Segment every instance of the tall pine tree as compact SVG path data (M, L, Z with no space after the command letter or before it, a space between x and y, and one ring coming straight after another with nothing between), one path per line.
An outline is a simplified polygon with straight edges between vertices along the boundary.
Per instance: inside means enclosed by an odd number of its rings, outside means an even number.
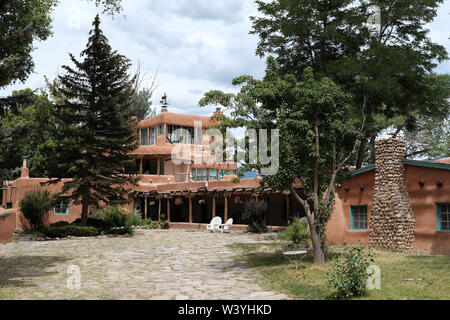
M109 203L126 203L129 187L136 184L138 180L136 175L124 173L131 167L133 161L129 153L137 148L138 144L136 137L136 123L126 115L134 94L134 79L129 76L130 61L112 49L100 28L100 19L98 14L93 23L94 28L90 33L90 37L85 50L80 55L85 59L79 63L72 54L70 57L76 69L64 65L65 74L59 76L59 85L56 89L56 93L61 103L57 107L58 144L55 154L58 165L54 172L59 179L51 181L54 183L66 177L72 179L64 181L63 193L70 192L75 203L82 205L82 224L86 224L89 208L102 202Z

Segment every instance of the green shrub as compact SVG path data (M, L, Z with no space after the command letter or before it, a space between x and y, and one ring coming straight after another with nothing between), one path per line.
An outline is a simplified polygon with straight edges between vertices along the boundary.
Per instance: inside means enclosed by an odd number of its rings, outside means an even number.
M297 244L299 243L306 242L310 239L310 233L308 229L308 223L306 222L301 222L299 218L296 217L292 223L286 228L280 232L280 238L290 241L291 241Z
M266 219L266 213L267 205L264 201L258 202L253 200L248 202L245 208L243 215L243 219L247 221L248 225L248 232L255 233L263 233L267 232Z
M122 227L111 229L108 233L108 234L119 235L133 234L133 228L130 226L124 226L126 227Z
M124 227L126 224L126 215L121 214L121 208L118 206L110 206L100 209L96 209L90 214L90 218L101 220L108 224L112 227Z
M57 227L53 226L42 229L42 231L47 237L54 238L61 238L70 236L81 237L91 237L99 235L99 231L94 227L88 226L80 226L72 224L72 225L61 226Z
M337 291L334 296L336 299L344 299L361 296L366 292L366 284L370 274L368 274L367 270L371 262L373 262L372 255L371 253L366 251L362 245L349 246L345 245L344 248L343 255L337 259L332 270L328 275L328 283L334 287Z
M142 219L140 212L134 211L127 215L126 218L126 223L127 223L132 226L145 226L146 224L146 220Z
M35 190L37 191L26 192L19 204L20 209L26 221L23 221L29 223L30 230L37 230L43 227L44 223L44 218L48 213L54 206L54 199L49 191ZM24 223L25 227L28 224Z
M49 226L53 227L59 227L69 225L69 223L65 221L61 221L54 223Z
M168 229L170 228L170 224L169 221L165 220L166 221L161 221L159 222L161 229Z

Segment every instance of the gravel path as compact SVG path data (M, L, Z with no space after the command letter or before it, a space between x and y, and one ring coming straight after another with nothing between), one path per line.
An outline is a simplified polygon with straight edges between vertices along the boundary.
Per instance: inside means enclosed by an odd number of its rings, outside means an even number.
M235 243L249 243L259 241L257 236L243 233L215 234L206 232L179 230L138 230L133 237L58 240L54 241L20 241L0 246L0 299L214 299L288 299L285 295L264 290L258 283L259 275L251 273L245 264L235 259L237 253L225 245ZM80 286L77 290L76 271L79 267L80 273Z

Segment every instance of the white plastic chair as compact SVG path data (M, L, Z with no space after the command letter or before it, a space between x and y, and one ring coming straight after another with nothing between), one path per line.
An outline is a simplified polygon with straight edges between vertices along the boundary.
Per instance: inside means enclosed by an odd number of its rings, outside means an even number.
M231 218L229 218L226 222L226 223L220 226L220 229L221 233L226 232L230 232L230 227L233 223L233 219Z
M215 232L220 229L219 228L222 222L222 220L220 216L216 216L218 217L214 217L211 221L210 224L206 226L207 230L211 232Z

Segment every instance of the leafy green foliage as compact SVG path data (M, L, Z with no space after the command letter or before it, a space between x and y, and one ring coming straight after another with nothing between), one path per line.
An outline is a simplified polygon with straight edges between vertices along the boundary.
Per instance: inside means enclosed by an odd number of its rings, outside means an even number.
M333 269L328 275L328 283L334 287L337 291L335 294L335 298L342 299L361 296L366 292L366 287L367 281L370 275L367 270L373 260L371 252L367 252L363 245L356 245L354 246L344 246L343 255L337 259L333 267Z
M99 235L99 231L94 227L90 226L80 226L71 224L73 225L57 226L53 226L47 227L42 229L42 231L47 237L54 238L61 238L70 236L81 237L93 237Z
M85 59L81 62L77 61L73 55L69 55L76 69L63 65L66 74L58 76L58 82L52 93L57 99L56 125L58 129L56 135L57 143L54 157L57 164L51 175L58 178L50 182L55 183L64 178L73 178L64 182L62 192L71 191L72 200L82 205L82 220L86 222L89 206L97 206L100 202L121 204L128 201L128 193L131 186L136 185L138 180L137 171L133 171L135 161L129 154L139 146L136 137L136 124L126 115L134 93L134 78L130 78L128 72L130 61L112 49L100 28L100 18L96 16L88 43L81 55Z
M297 217L296 217L291 224L280 232L280 238L283 239L297 243L296 244L305 242L309 240L310 238L310 234L308 228L308 223L306 222L301 222L299 218Z
M43 227L45 218L54 205L54 199L49 191L36 190L34 191L26 192L23 198L19 203L20 210L25 218L29 224L31 230L38 230ZM26 222L22 225L26 226Z
M324 2L319 0L273 0L269 1L257 0L259 15L251 18L253 25L251 33L258 35L260 39L256 52L261 56L273 53L285 74L293 74L299 79L303 79L304 68L311 67L320 77L327 76L340 86L351 98L351 104L360 110L349 114L354 118L365 119L364 135L355 164L360 167L365 158L368 141L373 145L376 137L380 131L387 128L387 123L381 126L376 124L375 118L380 115L390 119L400 115L408 119L410 123L415 121L414 113L442 115L444 119L449 109L448 96L433 93L439 92L440 84L435 82L431 89L427 77L439 63L449 58L445 47L431 41L427 26L436 17L438 8L444 0L404 1L340 0ZM367 10L370 5L376 5L380 8L382 24L377 32L370 30L366 23L369 16Z
M248 202L247 201L244 212L241 217L247 222L248 226L248 232L255 233L262 233L267 232L266 219L267 204L263 201L259 202L254 201L256 200L252 200Z

